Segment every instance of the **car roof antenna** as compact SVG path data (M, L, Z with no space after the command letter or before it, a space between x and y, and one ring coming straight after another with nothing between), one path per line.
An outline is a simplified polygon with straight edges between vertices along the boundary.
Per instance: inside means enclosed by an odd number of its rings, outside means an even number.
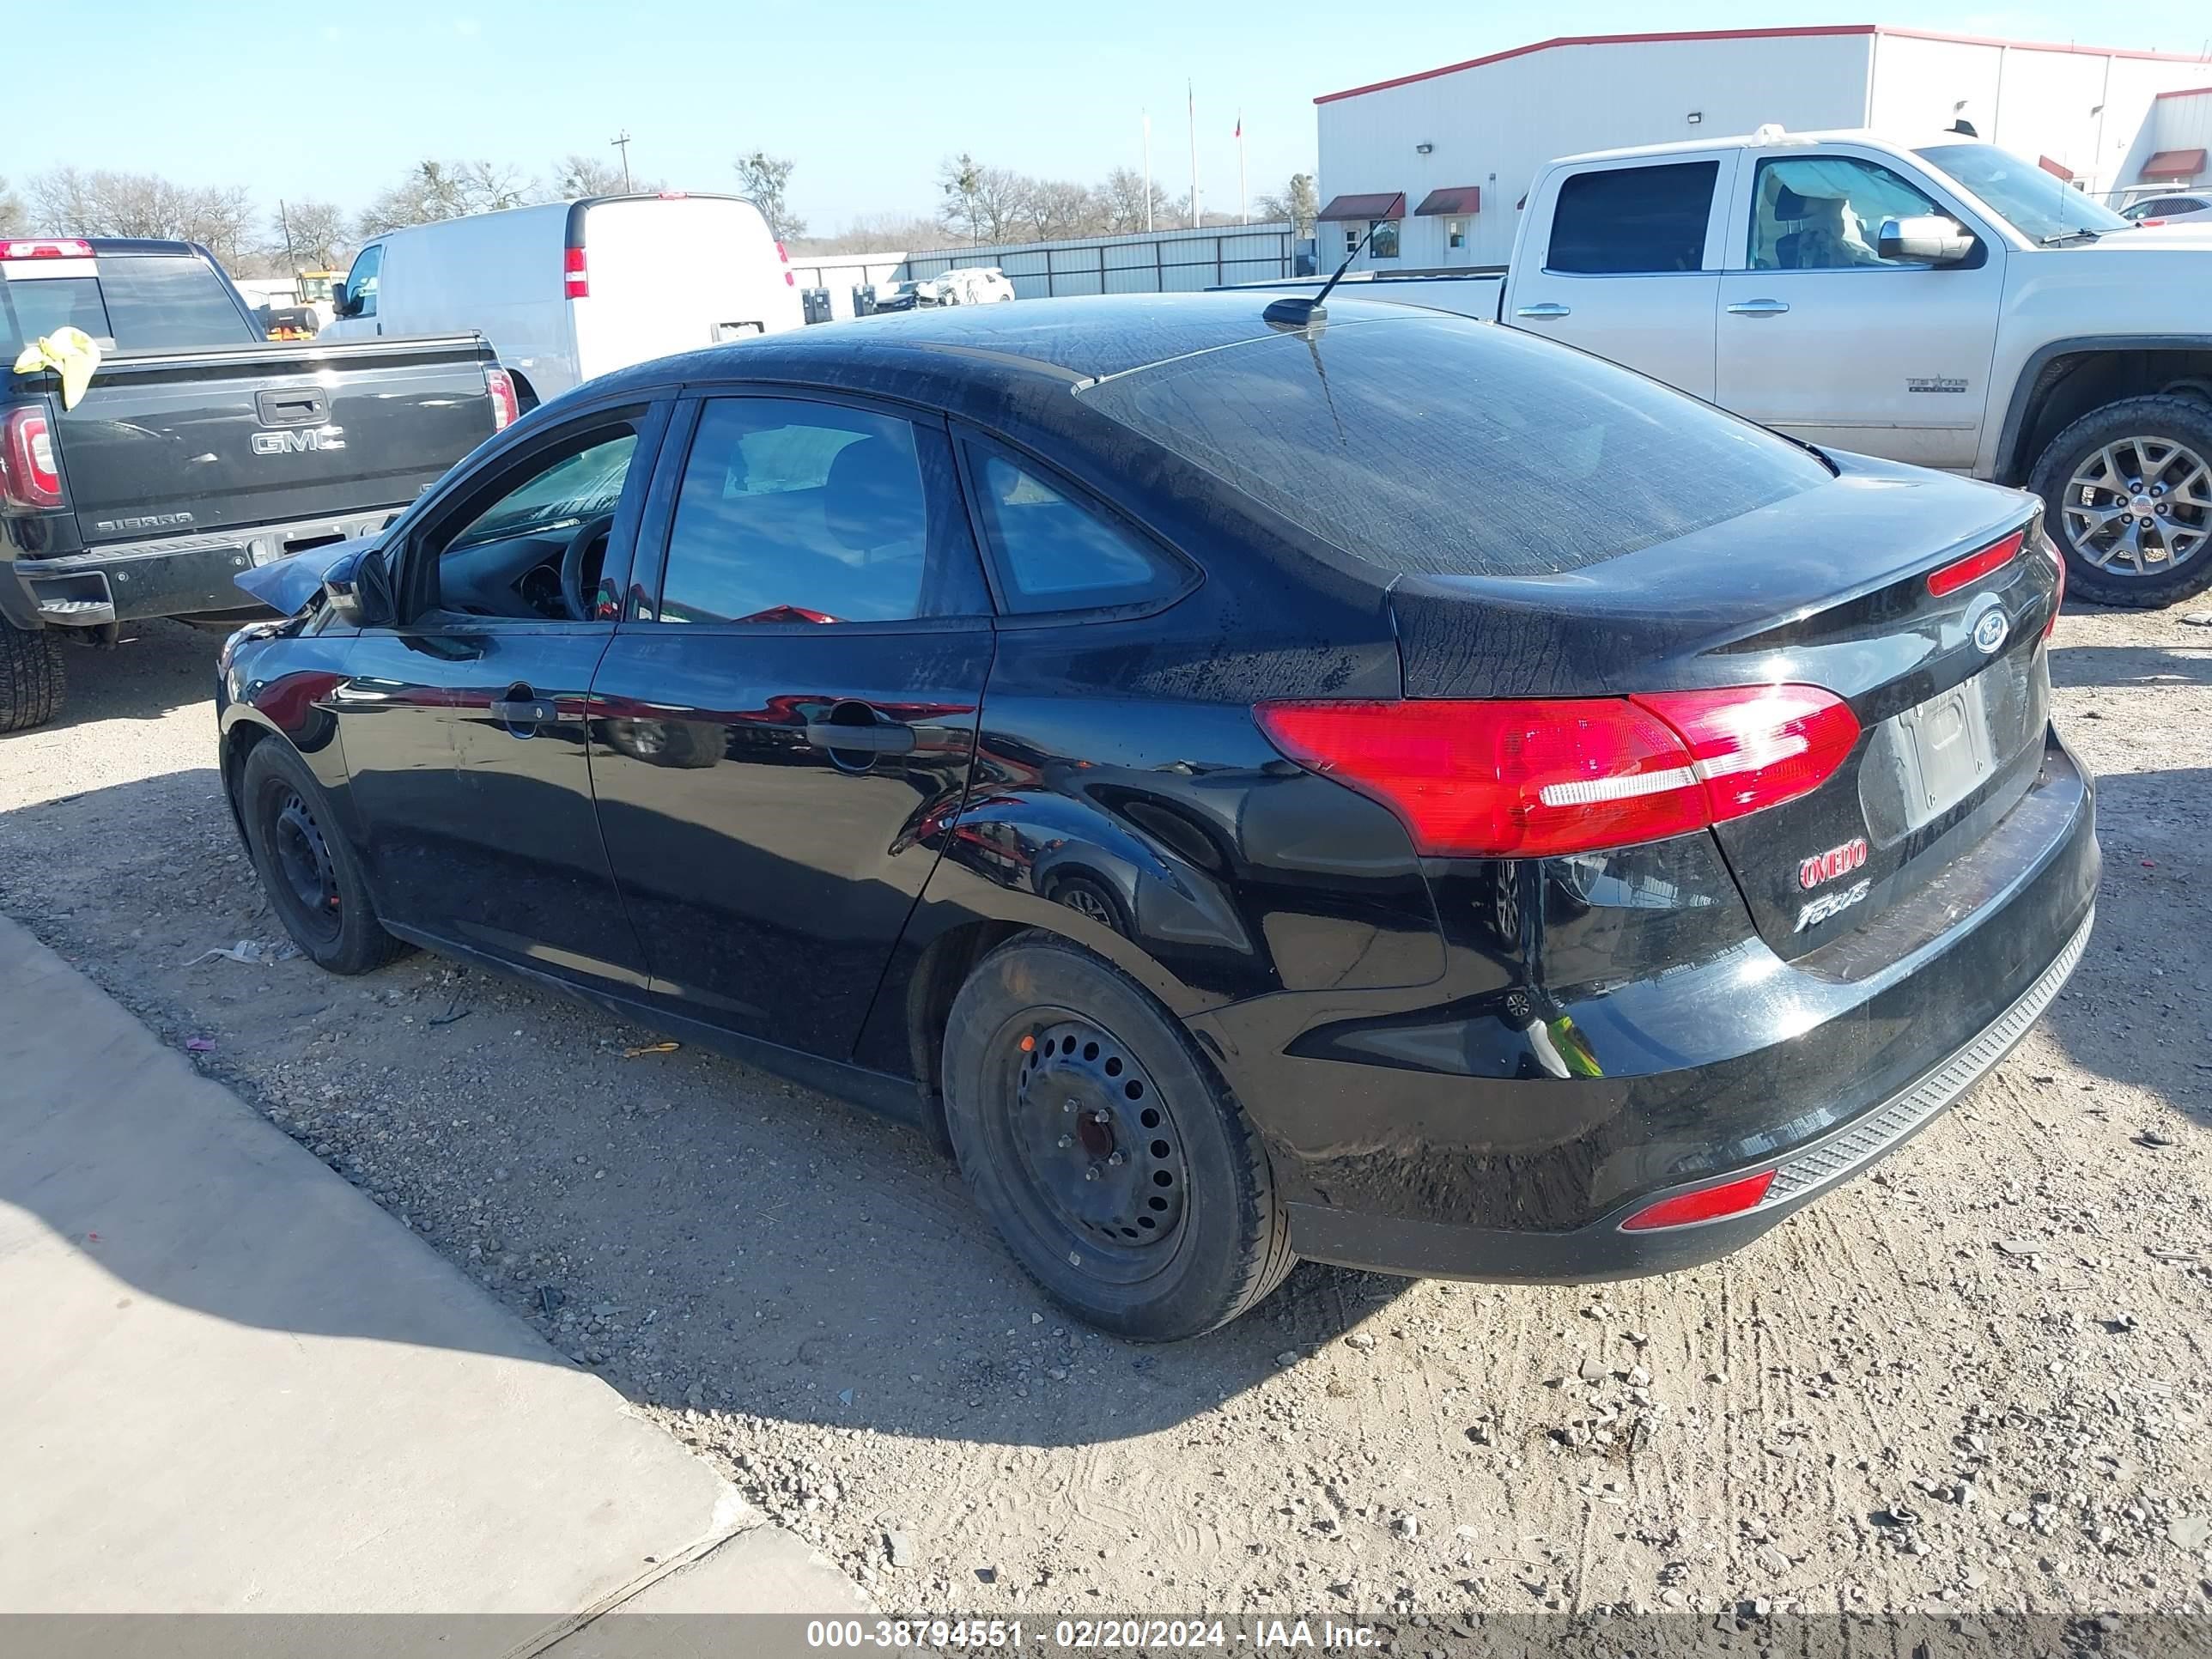
M1296 330L1324 325L1327 319L1324 301L1367 245L1380 221L1371 221L1366 232L1318 295L1310 299L1304 296L1289 296L1270 302L1263 310L1263 320L1277 328Z

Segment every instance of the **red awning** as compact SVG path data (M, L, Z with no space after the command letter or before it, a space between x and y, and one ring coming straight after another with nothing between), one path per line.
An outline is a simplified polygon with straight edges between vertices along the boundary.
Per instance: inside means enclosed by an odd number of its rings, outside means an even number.
M2041 169L2066 182L2071 182L2075 176L2072 171L2048 156L2039 156L2039 165Z
M1403 218L1405 198L1403 191L1340 195L1330 199L1318 212L1316 219L1328 222L1359 222Z
M1480 211L1480 187L1474 185L1440 188L1431 191L1414 210L1415 216L1472 216Z
M2191 180L2206 167L2207 150L2203 148L2158 152L2140 170L2142 181Z

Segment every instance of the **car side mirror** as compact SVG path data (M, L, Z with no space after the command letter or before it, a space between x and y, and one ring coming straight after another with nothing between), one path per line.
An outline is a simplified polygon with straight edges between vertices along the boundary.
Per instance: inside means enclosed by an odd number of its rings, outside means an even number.
M1940 214L1886 219L1881 226L1876 250L1882 259L1917 262L1941 267L1960 264L1972 257L1978 245L1976 238L1954 220Z
M386 556L381 548L370 548L341 559L324 574L323 586L326 602L340 624L356 629L390 626L396 618L396 605Z
M333 318L351 318L358 315L360 303L357 298L341 289L334 294L331 301Z

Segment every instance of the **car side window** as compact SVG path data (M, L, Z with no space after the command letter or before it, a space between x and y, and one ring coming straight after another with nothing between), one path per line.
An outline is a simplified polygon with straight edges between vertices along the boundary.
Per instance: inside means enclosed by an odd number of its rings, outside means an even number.
M949 613L931 583L931 513L915 428L906 420L867 410L794 399L730 398L708 400L701 410L672 515L658 620L666 623L880 623Z
M1072 499L1039 471L993 452L970 447L970 469L1000 575L1004 608L1013 613L1039 613L1155 603L1174 597L1190 580L1185 568L1089 507Z
M1759 163L1753 194L1750 269L1765 270L1829 270L1882 266L1918 268L1919 261L1883 258L1877 248L1883 220L1942 213L1930 198L1888 168L1869 161L1833 155L1763 160Z
M562 568L571 545L580 538L579 595L592 616L606 616L599 587L606 548L640 441L640 422L624 415L587 421L485 484L425 538L421 546L430 555L424 600L428 609L479 618L524 621L574 621L563 595Z
M373 244L359 252L350 269L343 288L349 301L357 302L353 315L364 319L377 315L377 295L383 250L381 245Z
M1546 269L1569 274L1655 274L1695 271L1702 269L1718 170L1717 160L1597 170L1570 175L1561 185L1553 216Z

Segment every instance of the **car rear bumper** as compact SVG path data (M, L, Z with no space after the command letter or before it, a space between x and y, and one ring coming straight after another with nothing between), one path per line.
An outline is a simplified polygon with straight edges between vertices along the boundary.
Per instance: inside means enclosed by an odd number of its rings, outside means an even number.
M1316 997L1316 1021L1361 1028L1368 1052L1401 1055L1398 1066L1304 1057L1310 1042L1282 1042L1283 1012L1228 1008L1193 1020L1266 1136L1299 1254L1344 1265L1426 1276L1541 1279L1627 1277L1685 1267L1728 1253L1911 1137L1996 1064L2057 996L2085 948L2100 873L2092 784L2055 734L2047 732L2042 773L2007 817L1923 891L1821 949L1784 963L1756 941L1650 975L1560 994L1540 1011L1576 1051L1546 1075L1498 1042L1497 998L1359 1014L1345 997ZM1621 1222L1658 1200L1771 1170L1774 1182L1754 1210L1685 1227L1625 1231ZM1421 1042L1376 1042L1376 1030Z
M41 558L17 557L12 567L33 615L48 626L90 626L139 617L261 613L263 609L234 584L238 574L313 546L374 533L400 509L389 507L336 518L295 521L138 542L107 544L83 551Z
M1821 1194L1871 1165L1934 1121L2011 1052L2062 989L2081 958L2094 925L2094 909L2040 976L1998 1018L1914 1084L1844 1127L1792 1151L1778 1163L1770 1160L1668 1189L1644 1194L1595 1223L1564 1233L1469 1228L1444 1222L1367 1215L1309 1203L1291 1205L1291 1245L1300 1255L1340 1265L1425 1277L1546 1281L1589 1280L1643 1276L1696 1266L1738 1249ZM1776 1173L1764 1199L1750 1211L1707 1222L1645 1231L1624 1231L1621 1222L1651 1204L1770 1168Z

